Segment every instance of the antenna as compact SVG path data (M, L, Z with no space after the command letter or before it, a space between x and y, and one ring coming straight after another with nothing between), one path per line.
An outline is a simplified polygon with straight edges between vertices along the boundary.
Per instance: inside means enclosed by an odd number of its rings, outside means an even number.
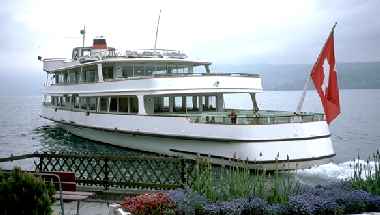
M86 30L86 26L84 25L83 29L80 30L80 34L82 35L82 41L83 39L82 46L83 48L85 45L85 38Z
M158 35L159 26L160 20L161 10L160 8L159 17L158 15L158 20L156 30L155 40L154 45L154 50L156 50L156 47Z

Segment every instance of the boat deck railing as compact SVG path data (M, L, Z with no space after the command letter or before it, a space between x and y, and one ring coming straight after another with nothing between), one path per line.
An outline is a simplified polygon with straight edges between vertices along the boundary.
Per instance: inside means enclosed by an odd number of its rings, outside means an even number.
M234 77L256 78L260 78L260 74L242 73L174 73L154 74L150 74L142 72L141 73L137 73L132 76L124 77L120 77L109 79L105 79L102 81L107 82L113 82L129 80L151 79L156 78L168 78L195 77L208 77L213 76ZM57 83L50 82L48 83L44 83L44 86L50 86L71 85L83 84L96 83L104 83L102 82L98 82L100 81L95 79L92 81L83 81L77 80L73 82Z
M269 125L273 124L296 123L303 123L308 122L321 121L325 120L324 114L320 113L311 113L303 112L299 113L279 111L259 111L255 112L251 111L245 111L241 112L237 111L232 114L232 110L231 112L210 112L204 113L197 115L188 115L188 119L193 123L221 124L226 125Z

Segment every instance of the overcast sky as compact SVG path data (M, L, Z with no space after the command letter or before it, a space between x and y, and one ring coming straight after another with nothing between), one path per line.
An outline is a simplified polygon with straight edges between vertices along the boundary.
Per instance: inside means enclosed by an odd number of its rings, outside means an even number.
M355 62L380 61L380 20L379 15L380 1L352 0L326 1L302 0L286 1L282 0L238 1L175 0L171 1L148 0L123 0L119 1L111 0L104 1L90 0L81 1L77 0L2 0L0 11L0 73L12 69L19 71L39 71L42 66L37 60L38 55L45 57L71 57L71 47L81 46L80 28L85 24L88 31L86 45L91 45L92 38L96 36L105 36L109 45L120 49L153 48L155 29L159 10L162 9L158 41L158 48L178 49L195 58L210 60L217 64L254 64L258 63L281 64L310 64L314 62L334 22L338 22L335 33L336 57L338 62Z

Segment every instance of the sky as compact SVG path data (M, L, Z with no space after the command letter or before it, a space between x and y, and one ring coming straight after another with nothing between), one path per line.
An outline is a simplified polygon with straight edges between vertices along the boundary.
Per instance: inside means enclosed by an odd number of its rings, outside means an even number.
M378 13L380 1L356 0L317 1L313 0L250 0L246 1L238 0L215 0L137 0L109 0L105 1L91 0L2 0L0 11L0 74L12 70L19 73L42 72L42 63L36 60L38 55L45 57L71 57L71 52L73 47L82 45L80 30L85 24L87 30L86 45L91 45L93 37L104 36L107 40L108 44L120 50L144 48L153 48L154 39L159 11L162 9L157 47L182 50L193 58L209 60L217 64L312 64L316 59L334 23L338 23L335 32L335 40L336 58L338 62L363 62L380 61L380 21Z

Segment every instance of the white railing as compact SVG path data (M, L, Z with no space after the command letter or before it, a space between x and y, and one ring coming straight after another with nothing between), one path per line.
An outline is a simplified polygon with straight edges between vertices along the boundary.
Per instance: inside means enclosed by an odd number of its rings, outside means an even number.
M79 62L70 60L71 59L61 58L48 58L43 60L43 70L48 72L58 70L56 69L61 69L77 65L79 64Z
M245 116L236 116L236 118L230 116L210 115L204 114L196 116L188 116L188 119L193 123L221 124L230 125L269 125L274 124L297 123L301 123L317 121L324 121L325 119L324 114L316 113L304 113L306 114L283 115L267 115Z

